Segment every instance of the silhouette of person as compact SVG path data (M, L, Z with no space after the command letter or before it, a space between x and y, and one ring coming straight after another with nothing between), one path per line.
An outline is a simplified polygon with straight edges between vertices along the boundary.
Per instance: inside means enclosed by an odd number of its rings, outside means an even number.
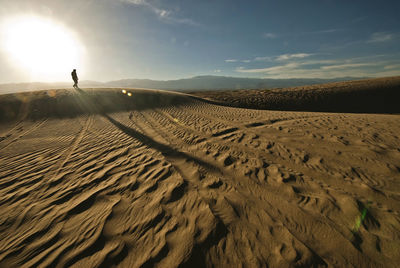
M73 71L71 73L72 78L74 82L74 83L73 87L76 88L78 87L78 77L76 71L76 69L73 69Z

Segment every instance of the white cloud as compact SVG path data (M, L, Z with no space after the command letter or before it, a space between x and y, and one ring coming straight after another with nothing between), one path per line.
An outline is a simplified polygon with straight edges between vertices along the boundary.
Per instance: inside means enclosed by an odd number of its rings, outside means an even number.
M302 59L316 54L298 53L296 54L285 54L277 56L262 56L256 57L253 59L237 60L239 59L226 59L225 62L239 62L246 63L264 61L268 62L277 61L283 61L297 59ZM328 61L313 61L313 62L309 64L321 64L330 63L334 63L336 62Z
M253 61L250 59L238 60L240 59L226 59L225 62L230 63L238 62L245 63L249 63Z
M295 54L285 54L281 55L276 58L277 61L281 61L293 59L298 58L303 58L308 57L314 54L302 53L297 53Z
M308 31L300 32L296 31L296 32L285 33L281 33L278 35L274 33L269 32L265 33L262 34L262 37L266 39L274 39L280 37L297 36L316 35L327 34L343 31L343 29L322 29L324 30Z
M303 61L305 60L301 61L301 65L320 65L333 64L337 64L343 62L339 60L309 60Z
M270 57L266 56L264 57L257 57L253 60L256 61L270 61L273 59Z
M170 11L163 9L158 8L150 3L149 2L148 0L121 0L122 2L130 4L143 6L147 7L151 10L156 14L161 17L165 17L169 15L170 13Z
M298 33L301 35L323 34L332 33L340 31L342 31L342 29L326 29L324 30L320 30L314 31L304 32Z
M242 67L237 68L236 70L237 72L246 73L278 73L285 70L297 68L300 65L297 63L290 63L283 65L264 68L250 69L245 69Z
M215 73L220 73L222 71L219 69L214 70Z
M264 38L269 39L274 39L278 36L276 34L272 33L264 33L263 36Z
M320 68L324 70L341 69L355 68L359 67L370 66L378 65L375 63L355 63L351 64L343 64L335 65L323 66Z
M264 56L256 57L253 59L240 60L234 59L228 59L224 61L227 62L240 62L244 63L257 62L263 61L268 62L277 61L281 61L297 59L302 59L316 54L297 53L299 54L287 54L276 56ZM309 59L308 64L330 64L337 63L337 61L331 60L310 60ZM306 63L301 63L304 64Z
M129 4L147 7L149 9L154 13L162 20L166 22L173 23L190 25L194 26L198 26L200 25L196 22L190 19L186 18L181 18L175 17L172 11L170 10L158 8L157 6L149 2L149 0L119 0L122 2Z
M399 69L400 71L400 64L396 64L392 65L387 65L383 68L387 70L392 69Z
M390 62L386 61L374 62L359 62L359 59L353 58L352 59L336 60L302 60L294 62L291 62L280 65L263 68L246 69L242 67L237 68L235 72L244 73L260 73L263 77L268 78L325 78L348 77L370 77L393 76L400 74L400 65L396 63L396 64L389 65ZM322 66L313 66L311 65L324 65ZM375 68L365 68L375 66Z
M146 3L146 1L144 0L124 0L124 2L130 3L138 5L145 5Z
M367 42L368 43L377 43L386 42L392 40L394 36L393 34L382 32L375 32L377 33L373 33L370 38Z

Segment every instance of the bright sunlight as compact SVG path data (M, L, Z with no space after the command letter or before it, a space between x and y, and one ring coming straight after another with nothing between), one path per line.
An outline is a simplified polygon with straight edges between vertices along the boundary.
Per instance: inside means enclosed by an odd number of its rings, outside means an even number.
M4 20L0 26L0 32L3 45L3 49L7 54L11 62L19 69L31 75L31 79L39 81L60 81L69 79L69 74L73 68L82 70L84 48L79 42L72 31L62 25L50 20L44 18L32 16L21 16Z

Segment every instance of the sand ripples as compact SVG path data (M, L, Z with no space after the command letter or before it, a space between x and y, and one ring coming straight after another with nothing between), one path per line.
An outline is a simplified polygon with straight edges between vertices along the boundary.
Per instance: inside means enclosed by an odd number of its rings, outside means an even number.
M114 265L129 267L219 266L226 267L242 265L251 267L268 265L274 267L309 266L393 266L400 261L396 248L400 237L399 173L400 118L396 116L258 111L224 107L189 99L178 106L158 107L111 114L83 115L74 119L44 120L33 123L23 121L5 131L0 146L0 265L6 267L37 267L56 266L107 267ZM367 214L357 228L357 221L365 210Z

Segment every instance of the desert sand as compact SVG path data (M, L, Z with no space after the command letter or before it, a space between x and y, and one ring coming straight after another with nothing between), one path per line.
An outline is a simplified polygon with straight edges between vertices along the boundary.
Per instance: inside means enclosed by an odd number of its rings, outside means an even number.
M3 116L0 129L0 267L154 267L267 267L396 267L400 260L400 115L305 112L259 110L229 107L183 94L154 91L126 90L133 95L122 94L121 89L103 90L100 95L84 88L84 92L64 90L1 96Z
M302 86L287 88L281 88L249 90L229 90L207 91L195 91L190 93L203 98L217 101L221 104L228 106L235 107L257 109L301 111L334 112L373 113L395 113L400 114L400 106L398 102L400 98L400 76L388 77L321 84L317 85Z

